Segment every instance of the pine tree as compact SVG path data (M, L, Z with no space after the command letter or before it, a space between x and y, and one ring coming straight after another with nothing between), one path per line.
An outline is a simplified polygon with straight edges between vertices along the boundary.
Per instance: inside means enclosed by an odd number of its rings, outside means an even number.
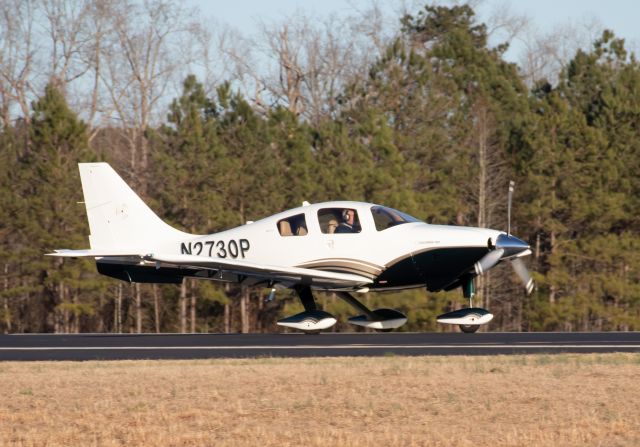
M19 253L22 258L28 261L26 274L32 278L30 286L34 292L30 305L30 312L42 312L40 319L42 326L34 326L33 330L77 331L81 329L83 320L93 317L96 311L95 295L90 292L101 290L105 282L98 279L91 262L46 258L43 251L51 251L56 248L78 248L86 246L88 231L81 194L77 163L81 161L91 161L93 157L88 145L86 125L68 108L64 96L50 83L45 89L43 96L33 104L33 113L29 130L27 150L21 158L18 168L19 186L14 192L19 198L20 208L18 212L17 231L22 243Z
M226 198L225 186L233 175L230 159L226 156L226 148L221 145L217 134L216 105L205 93L202 84L191 74L184 81L182 95L171 103L167 117L168 123L153 134L151 141L153 162L151 184L161 205L162 214L168 221L193 234L207 234L225 229L231 220L225 208ZM196 297L206 301L226 300L220 285L213 286L199 281L185 280L180 288L177 313L179 332L187 332L187 318L190 322L189 332L196 332L198 311L207 306L198 306ZM162 295L167 294L167 287L162 287ZM188 319L187 306L190 310Z
M632 193L633 163L635 119L630 117L639 100L633 93L633 85L639 85L638 68L633 57L628 60L621 42L606 31L590 53L579 51L563 73L556 88L543 83L534 90L531 108L535 113L535 127L530 130L529 149L521 152L520 166L526 174L531 201L525 208L535 242L536 267L539 272L540 291L529 307L530 329L590 330L595 329L627 329L633 326L628 319L620 318L621 309L632 310L639 298L636 287L635 252L632 248L638 241L632 223L635 217L628 206L636 199Z
M17 251L21 244L16 232L17 230L15 223L20 207L15 195L16 180L19 152L19 138L15 129L11 127L5 127L0 134L0 281L0 332L9 333L13 331L18 319L18 302L25 291L21 290L20 283L21 274L20 270L21 261Z
M293 200L294 196L285 181L295 172L288 173L287 160L281 157L282 151L288 145L284 140L274 141L269 134L269 128L267 120L257 114L241 94L232 92L228 83L218 87L217 96L219 108L219 137L226 149L230 160L233 176L227 184L225 195L227 212L237 226L273 214L274 210L286 209L287 200ZM240 322L240 331L245 332L252 330L258 319L256 309L260 308L262 301L259 290L252 290L242 285L239 289L229 290L239 306Z
M267 113L267 136L270 148L273 152L280 170L278 174L282 181L281 184L285 207L289 208L300 206L303 201L315 201L315 186L317 182L317 170L311 147L311 136L307 125L299 121L297 116L289 110L282 107L277 107Z

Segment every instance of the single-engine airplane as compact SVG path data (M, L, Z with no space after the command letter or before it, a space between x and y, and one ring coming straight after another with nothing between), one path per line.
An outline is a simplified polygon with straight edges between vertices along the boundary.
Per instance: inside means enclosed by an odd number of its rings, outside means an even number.
M278 324L314 334L335 324L336 318L316 306L312 290L332 291L362 313L349 319L350 323L386 332L402 325L408 320L405 315L394 309L370 309L352 295L358 293L425 287L429 291L451 290L459 286L470 303L470 307L439 315L437 322L459 325L463 332L474 332L494 317L488 310L473 307L474 279L499 263L509 259L529 294L534 284L521 259L532 252L528 244L506 232L489 229L428 224L394 209L369 203L342 201L308 204L221 232L208 235L193 235L174 229L158 217L107 163L80 163L79 168L90 232L90 249L78 250L62 249L48 255L63 257L95 257L98 273L125 281L143 283L180 283L187 277L272 288L269 298L273 299L276 289L290 288L296 291L304 308L301 313L279 320ZM509 213L513 188L511 183L509 191Z

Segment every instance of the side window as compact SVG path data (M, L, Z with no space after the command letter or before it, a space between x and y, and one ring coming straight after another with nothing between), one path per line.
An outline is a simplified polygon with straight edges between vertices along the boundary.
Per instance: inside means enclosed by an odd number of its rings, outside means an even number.
M318 217L319 223L322 233L328 234L337 233L359 233L361 228L357 212L355 209L345 208L326 208L318 211Z
M277 224L278 230L281 236L303 236L307 234L307 229L306 222L304 214L300 214L284 219L280 220Z

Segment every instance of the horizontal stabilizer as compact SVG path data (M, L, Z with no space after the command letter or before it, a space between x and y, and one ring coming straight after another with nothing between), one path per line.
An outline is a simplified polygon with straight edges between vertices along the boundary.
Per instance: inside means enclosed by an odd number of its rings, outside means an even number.
M96 258L107 257L144 257L144 254L130 250L106 250L84 249L80 250L60 249L55 251L52 253L47 253L46 256L79 258L80 257L92 257Z

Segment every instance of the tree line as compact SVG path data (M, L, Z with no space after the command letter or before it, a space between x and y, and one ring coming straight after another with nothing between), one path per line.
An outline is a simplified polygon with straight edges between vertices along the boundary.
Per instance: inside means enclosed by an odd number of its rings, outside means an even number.
M164 119L151 119L171 70L161 63L152 80L134 75L121 83L127 60L110 59L112 77L100 72L101 49L111 45L129 45L129 70L143 59L140 44L162 33L133 35L122 15L108 14L97 31L76 39L78 52L70 52L68 68L93 71L97 93L114 100L95 107L95 114L77 113L69 71L52 73L38 98L26 109L16 89L0 81L4 108L0 141L0 330L7 332L272 331L278 318L301 310L294 293L280 292L274 302L264 303L269 291L186 279L181 286L128 284L99 276L92 261L46 258L43 254L56 248L86 248L88 231L76 163L99 160L109 161L160 216L176 227L197 234L212 233L300 205L303 201L362 200L396 207L429 223L467 225L505 229L508 180L517 180L511 231L531 244L533 254L528 264L538 287L528 298L508 267L499 266L478 279L477 304L491 309L496 316L490 330L637 330L640 326L640 222L638 218L640 145L640 68L635 57L611 31L604 31L589 49L576 51L552 80L527 78L519 65L505 60L506 45L490 45L487 24L478 21L471 6L429 6L402 17L392 38L376 42L375 59L353 58L365 66L331 65L329 55L361 54L329 32L302 63L290 37L291 29L304 29L305 21L279 29L268 42L279 56L278 82L261 95L248 95L234 80L209 82L204 75L187 75L182 79L180 92L166 106ZM398 308L410 317L405 330L447 330L436 325L435 315L466 305L459 291L434 293L416 290L367 296L368 305ZM318 294L321 307L342 318L334 330L353 329L344 322L354 311L331 294ZM169 29L181 20L168 3L144 2L147 12L161 14ZM69 2L87 7L85 19L101 17L94 8L122 6L125 2ZM69 12L53 8L66 3L45 2L50 17L69 17ZM171 49L158 42L145 48L158 54ZM93 55L85 67L72 57L78 53ZM311 63L310 54L323 55L326 62ZM143 20L140 30L161 23Z

